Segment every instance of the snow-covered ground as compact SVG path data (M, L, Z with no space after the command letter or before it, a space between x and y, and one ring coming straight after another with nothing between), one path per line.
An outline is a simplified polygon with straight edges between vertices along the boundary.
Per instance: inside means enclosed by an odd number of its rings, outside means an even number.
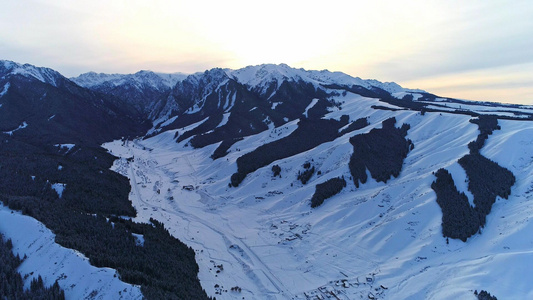
M13 130L5 132L3 132L4 134L11 135L11 136L17 131L25 128L28 127L28 123L25 121L20 125L19 126L19 127Z
M129 177L132 187L130 198L139 213L135 220L147 222L151 217L163 222L172 234L195 249L200 270L199 278L208 295L221 299L303 299L315 296L345 299L374 298L399 299L475 299L473 291L484 289L499 297L513 299L533 298L533 290L528 279L529 264L533 263L533 237L529 234L533 229L529 219L533 212L533 204L529 203L533 194L533 124L525 121L500 121L501 129L491 135L481 153L514 172L517 181L508 200L497 199L482 233L469 239L467 243L450 239L448 245L441 232L441 212L430 184L436 178L431 174L441 168L447 168L452 174L460 191L466 191L465 174L456 161L468 152L467 144L478 136L477 125L468 122L470 116L441 113L427 113L423 116L414 111L392 111L371 109L371 105L384 105L377 100L349 94L336 100L343 102L343 109L329 113L327 117L339 119L342 114L350 114L351 121L366 116L372 125L300 154L274 162L280 166L282 178L272 178L271 164L249 175L238 188L229 188L230 176L237 170L236 159L260 145L286 136L296 128L296 121L247 138L232 146L227 156L214 161L210 157L218 144L196 149L186 146L187 140L177 144L174 140L175 131L169 131L145 140L110 143L103 145L113 154L119 157L112 169ZM367 132L391 116L396 116L398 126L406 122L412 126L407 135L416 145L406 159L400 176L380 184L371 179L358 189L348 179L348 187L316 209L310 209L310 199L317 184L338 176L349 178L348 162L353 150L348 139L355 134ZM303 185L295 178L306 161L310 161L322 174L313 176L307 185Z
M433 101L425 101L423 102L429 104L427 107L431 109L435 109L439 110L450 111L462 110L475 112L479 114L493 114L501 116L528 119L533 112L532 106L509 107L511 106L496 106L484 105L481 103L472 102L472 104L463 103L443 102L440 100ZM431 105L431 103L440 104L438 105ZM445 105L444 107L441 105Z
M86 257L74 250L62 247L54 241L55 235L41 223L30 217L14 211L0 204L0 232L8 239L12 239L13 245L13 251L21 257L28 256L18 269L24 279L25 287L29 288L32 279L41 276L45 284L49 286L53 285L56 280L64 291L67 299L142 299L140 288L120 281L116 275L116 271L108 268L97 268L91 265Z
M0 93L0 97L4 96L7 92L10 87L10 83L9 82L5 84L1 92Z

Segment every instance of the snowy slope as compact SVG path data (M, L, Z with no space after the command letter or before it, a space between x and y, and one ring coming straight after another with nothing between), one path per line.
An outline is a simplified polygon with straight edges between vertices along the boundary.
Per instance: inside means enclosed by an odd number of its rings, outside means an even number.
M0 231L7 239L12 239L15 252L21 257L28 256L18 269L24 279L25 287L29 288L32 279L41 276L45 284L50 286L57 280L60 286L65 292L66 299L143 299L139 287L124 283L116 277L116 271L108 268L98 268L91 266L87 258L75 250L64 248L54 242L55 235L41 223L30 217L23 215L19 212L14 212L0 204Z
M237 169L235 159L263 144L286 136L296 128L296 121L246 138L233 145L226 157L213 161L210 157L217 144L194 150L186 145L187 139L176 145L174 138L175 130L162 133L149 139L132 141L123 146L119 141L104 145L114 154L122 158L115 162L113 169L129 177L133 188L130 198L139 213L137 221L146 221L152 217L164 222L172 234L195 249L200 270L199 276L205 291L219 299L251 298L274 299L310 299L315 296L354 299L374 297L378 299L474 299L473 291L485 289L501 298L533 298L533 292L526 278L527 266L532 259L529 216L533 209L528 205L533 187L528 179L533 175L533 155L527 146L533 143L532 123L524 121L500 121L501 129L490 136L482 153L513 172L518 179L508 200L497 200L481 234L476 235L465 242L450 240L448 245L442 235L441 220L442 214L430 185L435 179L432 173L443 167L451 172L460 191L466 191L465 172L457 166L457 160L468 153L468 143L476 139L479 132L476 125L468 122L471 116L438 112L422 114L408 110L395 111L374 109L373 105L385 105L378 100L348 93L334 99L342 104L342 110L331 111L326 117L339 119L342 114L349 114L352 121L367 116L371 125L289 158L277 161L248 175L239 188L228 188L230 177ZM357 189L351 180L343 191L315 209L310 208L310 199L317 184L338 176L349 178L348 162L353 149L348 140L351 136L380 127L382 120L395 116L399 127L403 122L412 125L407 136L416 146L407 156L400 176L383 184L371 179ZM314 175L306 186L295 178L304 163L311 160L321 175ZM280 165L282 178L273 178L271 168L273 164ZM124 159L132 156L136 157L132 163ZM156 189L167 192L156 195ZM241 291L233 291L231 287L239 287Z

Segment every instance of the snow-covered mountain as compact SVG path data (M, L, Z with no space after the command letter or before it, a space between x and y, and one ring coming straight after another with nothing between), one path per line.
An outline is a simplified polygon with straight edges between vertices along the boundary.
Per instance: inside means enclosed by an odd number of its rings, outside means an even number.
M65 81L65 77L58 72L49 68L39 67L34 66L29 64L20 64L15 62L4 60L0 60L0 78L4 79L10 75L19 75L23 76L27 78L33 78L38 80L44 83L50 84L57 87L60 84Z
M161 224L154 220L151 224L140 224L128 220L137 214L128 199L130 188L128 179L109 170L115 158L100 146L102 142L142 135L147 131L149 123L131 104L115 96L87 89L49 69L3 61L0 73L0 162L0 200L6 208L2 215L9 214L11 218L0 218L0 238L10 238L13 244L0 243L3 253L14 251L20 257L30 257L22 262L14 256L0 255L0 273L7 274L7 283L3 276L0 298L30 298L22 288L21 281L33 289L32 279L41 276L45 288L57 283L69 298L106 299L124 299L135 298L170 299L179 296L191 299L208 299L197 279L198 267L194 259L194 251L170 235ZM27 226L14 226L5 222L30 223L10 210L16 210L39 221Z
M23 132L35 132L34 115L44 115L49 122L66 113L60 104L37 109L5 126L0 152L6 182L0 184L0 200L41 219L46 226L58 227L56 240L64 242L86 230L98 227L106 236L82 236L92 243L72 243L99 268L104 261L114 265L124 282L141 285L140 291L148 298L164 298L170 285L160 279L176 272L165 259L182 251L196 260L196 267L183 263L176 264L198 275L202 288L191 289L177 288L171 292L202 298L206 295L220 299L475 299L475 291L486 290L501 298L532 298L527 266L533 259L531 248L531 200L533 107L462 101L374 80L364 80L338 72L298 70L283 64L252 66L237 70L217 68L186 76L157 74L145 70L131 75L83 74L72 81L51 70L5 62L0 82L0 116L6 120L39 104L38 99L62 99L62 105L76 101L91 103L120 120L120 114L127 114L131 122L133 111L123 109L132 104L154 123L143 138L114 140L103 145L109 153L72 145L69 140L39 148L45 142L31 135L35 149L20 146ZM48 274L45 281L50 285L57 279L65 288L84 275L65 267L64 274L50 263L20 268L26 272ZM130 296L138 296L138 288L115 280L109 293L93 286L71 288L71 296L90 297L93 288L101 298L115 297L118 287L126 287ZM127 129L99 116L86 131L74 131L81 141L106 127L116 126L114 135L99 136L98 141L120 137ZM149 263L140 267L99 255L105 249L124 245L123 253L134 253ZM53 236L46 232L46 240L13 239L14 249L23 249L29 244L48 245ZM47 212L57 205L75 215L52 223ZM160 253L161 249L178 248L165 234L163 227L191 248ZM92 244L116 234L121 243L105 244L95 252ZM35 261L50 256L33 249L25 252ZM180 276L178 281L194 287L195 275ZM85 106L67 106L72 115L85 113ZM4 234L16 237L16 227L0 226ZM74 230L63 224L77 220L85 225ZM98 269L87 268L88 277L97 278ZM58 123L56 127L59 133L70 123ZM148 290L146 280L160 285ZM11 189L16 181L22 182L23 188ZM62 196L52 187L62 185Z
M113 95L130 102L154 122L154 133L185 125L186 120L197 121L213 114L229 113L238 102L248 103L257 102L263 118L278 124L284 123L283 119L293 120L299 117L299 113L315 98L326 98L330 87L362 88L368 90L378 89L390 94L400 95L427 93L421 90L406 89L393 82L382 83L376 80L363 80L340 72L318 71L310 71L292 68L284 64L277 65L265 64L266 65L250 66L236 70L216 68L187 76L181 73L165 74L143 71L133 74L108 74L86 73L71 79L78 84L92 90ZM181 119L178 123L172 124L176 119ZM189 115L180 118L181 115Z
M316 71L292 68L285 64L276 65L270 64L263 64L265 65L251 66L236 70L226 70L227 74L239 82L254 90L259 90L260 93L266 93L272 83L277 83L277 89L284 81L295 82L301 81L312 82L318 88L325 86L334 84L344 86L361 86L365 88L370 89L374 87L382 89L390 93L403 92L413 92L424 93L426 91L406 89L393 82L387 82L383 83L376 80L364 80L358 77L353 77L341 72L331 72L327 70Z
M128 177L135 188L130 198L139 213L136 220L143 221L153 218L165 223L173 234L196 250L202 285L209 295L221 299L253 298L274 299L476 299L474 292L485 290L499 297L530 298L533 294L527 278L527 266L533 259L529 232L533 229L530 221L531 207L532 150L526 146L533 142L531 120L508 119L507 112L492 111L503 116L497 121L501 128L490 135L480 154L512 172L517 179L507 200L497 196L485 226L465 242L443 236L443 215L432 186L437 170L443 168L451 173L456 190L467 195L471 204L475 197L469 190L469 175L458 161L469 153L469 144L477 138L480 132L471 115L454 111L421 112L387 104L379 100L348 92L334 98L342 106L324 114L324 119L340 120L344 114L351 120L367 119L369 125L340 135L309 150L277 159L247 174L237 187L229 185L243 158L253 152L257 161L272 154L265 146L278 142L278 149L286 149L294 142L303 122L297 120L245 137L228 148L224 159L212 159L219 143L196 149L187 146L188 138L176 144L176 138L201 126L201 122L126 144L118 142L106 144L106 148L120 158L112 168ZM383 122L394 117L398 126L409 124L406 138L414 145L402 161L398 177L388 175L386 182L375 180L371 162L365 172L369 180L356 186L349 166L354 150L351 137L368 135L385 126ZM347 187L318 207L312 209L311 202L320 185L334 178L345 178ZM392 152L397 151L390 138L391 147L385 152L374 152L379 161L388 161ZM298 177L312 168L311 178L304 184ZM531 108L516 108L516 113L531 114ZM472 110L482 111L489 107L471 105ZM495 175L483 173L488 182ZM279 167L280 175L274 176L275 165Z
M106 140L124 135L138 135L144 128L142 116L133 109L128 103L109 95L99 94L79 86L56 71L27 64L22 65L11 61L0 61L0 86L2 90L0 94L0 132L15 134L30 140L37 139L55 143L77 143L82 140L100 143Z
M134 105L140 111L146 114L153 110L154 104L166 95L176 83L184 79L187 75L180 73L164 74L166 73L157 73L150 71L140 71L134 74L108 74L91 72L82 74L80 76L70 79L79 85L95 91L113 95Z
M295 69L283 64L278 65L266 64L265 65L251 66L236 70L226 69L214 69L201 73L194 74L177 84L170 97L178 105L168 110L161 110L158 117L160 121L166 121L164 116L173 117L181 113L192 114L199 111L203 115L209 114L202 111L203 107L209 111L217 111L230 112L236 103L240 102L242 98L253 98L271 107L271 110L278 111L273 115L279 115L292 121L299 116L289 113L295 110L299 111L304 108L315 98L325 98L328 93L327 86L361 87L369 90L378 88L390 93L396 93L400 92L407 93L425 93L425 91L405 89L394 83L384 83L374 80L363 80L359 78L354 78L341 72L317 71L307 71L303 69ZM270 112L266 111L262 115L273 121L278 121ZM208 97L214 99L210 104ZM251 100L244 100L244 102L251 102Z
M181 73L157 73L150 71L143 70L133 74L110 74L90 72L82 74L77 77L70 78L71 80L82 86L90 88L98 87L127 85L141 89L144 87L149 86L155 89L161 90L171 88L179 81L183 80L188 75Z

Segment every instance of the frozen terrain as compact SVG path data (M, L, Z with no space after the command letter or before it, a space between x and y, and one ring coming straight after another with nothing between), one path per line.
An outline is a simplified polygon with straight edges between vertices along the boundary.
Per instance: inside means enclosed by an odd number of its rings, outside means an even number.
M54 127L68 116L71 123L90 128L53 140L54 155L74 155L83 144L83 135L103 135L101 140L141 134L127 110L115 110L117 104L103 102L99 95L109 93L135 106L155 123L148 138L107 143L105 147L117 157L112 169L128 177L132 188L129 196L138 213L134 221L147 222L151 217L162 221L172 234L195 249L201 283L208 295L222 299L474 299L474 290L486 290L501 299L533 298L528 266L533 262L531 228L533 185L533 125L533 106L501 105L441 98L421 90L406 89L396 84L355 78L339 72L295 70L286 65L263 65L234 70L213 69L186 77L181 74L160 74L144 71L129 75L84 74L77 82L98 92L93 93L75 85L55 71L0 60L0 73L6 74L0 88L0 111L7 117L19 116L1 131L6 140L45 136L38 129L61 136L61 127ZM142 298L139 288L120 281L115 270L92 267L80 252L57 246L53 233L35 220L0 206L0 232L13 239L15 253L28 257L19 269L27 283L40 274L49 286L57 280L69 298L128 299ZM443 239L441 223L442 214L431 186L438 168L446 168L452 175L456 186L473 204L473 195L467 190L469 178L457 160L469 152L468 143L478 138L478 125L469 122L475 114L498 114L501 128L489 136L480 153L515 173L516 180L509 200L497 199L484 228L465 242ZM396 126L411 124L407 136L416 146L408 154L400 174L384 183L371 179L356 189L347 166L354 149L349 141L353 135L367 133L391 117L397 118ZM299 117L317 118L326 110L326 118L345 120L340 116L348 114L351 122L365 117L370 125L293 156L275 161L247 175L239 187L228 187L231 175L237 172L237 158L264 144L287 137L297 130ZM309 202L317 184L342 175L349 184L342 192L312 210ZM210 158L220 143L193 150L190 134L220 134L232 129L230 136L217 136L212 140L239 141L229 147L229 154L214 161ZM72 90L90 96L87 103L101 104L82 106L83 101L66 101L60 104L41 106L55 109L21 113L34 104L19 106L23 97L44 103L59 99L52 95L58 92L70 100ZM317 170L305 186L296 179L306 162ZM61 198L75 186L60 180L49 183ZM97 121L109 109L119 119L109 123ZM132 234L138 246L144 246L144 235ZM272 165L281 167L281 177L273 177ZM84 115L82 119L71 113L81 109ZM65 114L62 108L76 102ZM57 163L57 170L64 172L62 163ZM349 123L338 131L352 127ZM367 98L354 93L382 99Z
M508 200L497 199L483 231L466 242L451 240L447 243L441 232L441 212L431 185L435 178L432 173L444 167L451 172L459 191L467 192L466 175L456 162L468 152L468 143L476 139L478 132L477 125L468 122L471 116L443 113L377 110L370 107L384 103L349 93L338 98L344 109L331 112L326 117L339 119L342 114L349 114L351 120L367 117L371 125L289 158L279 160L248 175L239 188L229 188L230 177L236 170L236 159L260 145L287 136L295 127L295 122L248 137L232 146L227 156L214 161L210 157L218 143L198 150L186 145L188 140L175 143L175 129L145 140L117 141L103 145L114 155L119 156L112 169L128 177L132 186L130 198L138 212L135 221L147 222L150 217L162 221L173 235L195 249L200 270L199 278L208 295L221 299L304 299L308 298L367 299L475 299L474 290L487 290L498 297L513 299L533 297L533 290L528 279L529 266L533 261L533 237L529 234L533 229L530 218L533 213L533 203L529 202L533 196L533 125L526 121L499 121L502 128L489 137L482 154L513 172L517 179ZM384 184L371 179L357 189L349 179L346 189L317 208L310 209L310 199L317 184L338 176L350 177L348 162L353 149L348 140L352 136L381 126L382 120L396 116L398 126L405 122L412 125L407 137L416 145L405 160L401 174ZM322 173L303 186L296 178L304 163L309 161ZM282 178L273 178L271 168L273 164L280 165ZM192 128L178 129L181 133Z
M0 231L7 238L12 240L14 246L13 251L21 257L28 256L18 269L24 279L25 287L29 288L32 279L40 275L47 286L53 285L56 280L64 291L66 299L142 299L140 288L120 281L115 270L108 268L97 268L91 265L86 257L74 250L62 247L54 242L55 235L41 223L31 217L23 215L19 212L15 212L0 204Z

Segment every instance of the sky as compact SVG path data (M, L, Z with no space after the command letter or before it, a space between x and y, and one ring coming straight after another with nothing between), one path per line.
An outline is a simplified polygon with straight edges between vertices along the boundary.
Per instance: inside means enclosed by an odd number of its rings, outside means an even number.
M319 70L339 71L366 79L396 82L406 88L419 88L438 95L463 99L525 104L533 104L533 1L455 0L396 1L384 0L365 1L315 0L224 1L112 0L75 1L69 0L0 0L0 59L53 68L69 78L90 71L109 73L133 73L141 70L192 73L218 67L235 69L266 63L286 63L292 67Z

